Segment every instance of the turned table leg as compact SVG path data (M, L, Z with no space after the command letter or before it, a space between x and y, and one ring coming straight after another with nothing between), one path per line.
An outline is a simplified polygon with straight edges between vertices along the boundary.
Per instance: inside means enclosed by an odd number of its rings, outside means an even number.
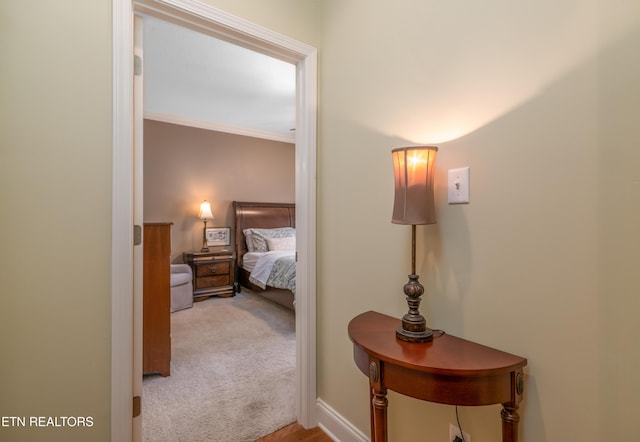
M374 397L374 391L372 386L371 385L369 391L370 395L369 399L370 417L370 426L371 442L375 441L375 414L373 402Z
M520 419L518 412L519 404L522 399L524 390L524 378L521 368L519 370L512 372L510 376L511 382L511 400L502 404L504 408L501 410L502 426L502 438L503 442L518 442L518 426Z
M370 360L369 371L370 388L371 432L371 438L372 442L387 442L387 411L388 401L386 396L387 390L382 384L381 380L382 376L381 370L380 361L376 360Z
M387 393L387 389L377 390L373 387L372 392L372 409L371 407L372 414L372 442L387 442L387 412L388 400L386 396Z
M518 426L520 419L518 412L518 405L511 403L503 403L503 409L501 410L502 426L502 442L517 442L518 438Z

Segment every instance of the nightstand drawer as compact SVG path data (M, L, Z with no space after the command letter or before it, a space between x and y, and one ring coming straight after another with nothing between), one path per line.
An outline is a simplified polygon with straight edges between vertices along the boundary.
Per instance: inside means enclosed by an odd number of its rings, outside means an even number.
M228 273L225 275L214 276L204 277L198 277L196 280L196 289L208 288L213 287L228 285L230 284L229 277Z
M229 274L230 266L230 262L220 262L218 263L214 263L198 264L196 267L197 277L209 276L216 275L222 275Z

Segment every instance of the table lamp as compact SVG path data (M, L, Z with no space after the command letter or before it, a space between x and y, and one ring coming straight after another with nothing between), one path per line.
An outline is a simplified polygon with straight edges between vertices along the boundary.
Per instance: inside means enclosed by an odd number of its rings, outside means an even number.
M416 240L416 225L436 224L434 193L434 185L435 159L438 148L434 146L415 146L392 149L392 154L394 169L395 193L392 223L412 225L412 252L411 273L408 281L404 286L404 291L409 308L408 313L403 316L401 325L396 331L396 338L409 342L430 342L433 338L433 331L426 326L426 320L420 313L418 309L421 301L420 296L424 293L424 289L415 270Z
M208 201L204 200L200 206L199 218L203 220L204 224L203 233L203 244L201 252L209 252L206 235L206 228L207 220L210 219L212 220L214 218L212 214L210 204Z

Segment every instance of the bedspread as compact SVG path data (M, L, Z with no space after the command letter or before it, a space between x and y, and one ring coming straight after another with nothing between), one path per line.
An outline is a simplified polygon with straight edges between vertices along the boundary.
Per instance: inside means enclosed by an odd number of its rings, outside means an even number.
M249 277L250 282L264 289L268 286L289 290L295 294L296 285L295 278L296 271L295 252L291 251L269 251L261 255Z

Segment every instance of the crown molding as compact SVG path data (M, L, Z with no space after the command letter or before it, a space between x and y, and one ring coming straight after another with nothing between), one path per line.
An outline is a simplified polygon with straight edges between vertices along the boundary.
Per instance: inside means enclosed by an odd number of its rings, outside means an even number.
M282 134L275 132L261 130L232 125L215 122L183 117L171 114L152 112L144 112L145 119L185 126L208 130L256 138L289 143L295 143L295 131L292 131L291 134Z

